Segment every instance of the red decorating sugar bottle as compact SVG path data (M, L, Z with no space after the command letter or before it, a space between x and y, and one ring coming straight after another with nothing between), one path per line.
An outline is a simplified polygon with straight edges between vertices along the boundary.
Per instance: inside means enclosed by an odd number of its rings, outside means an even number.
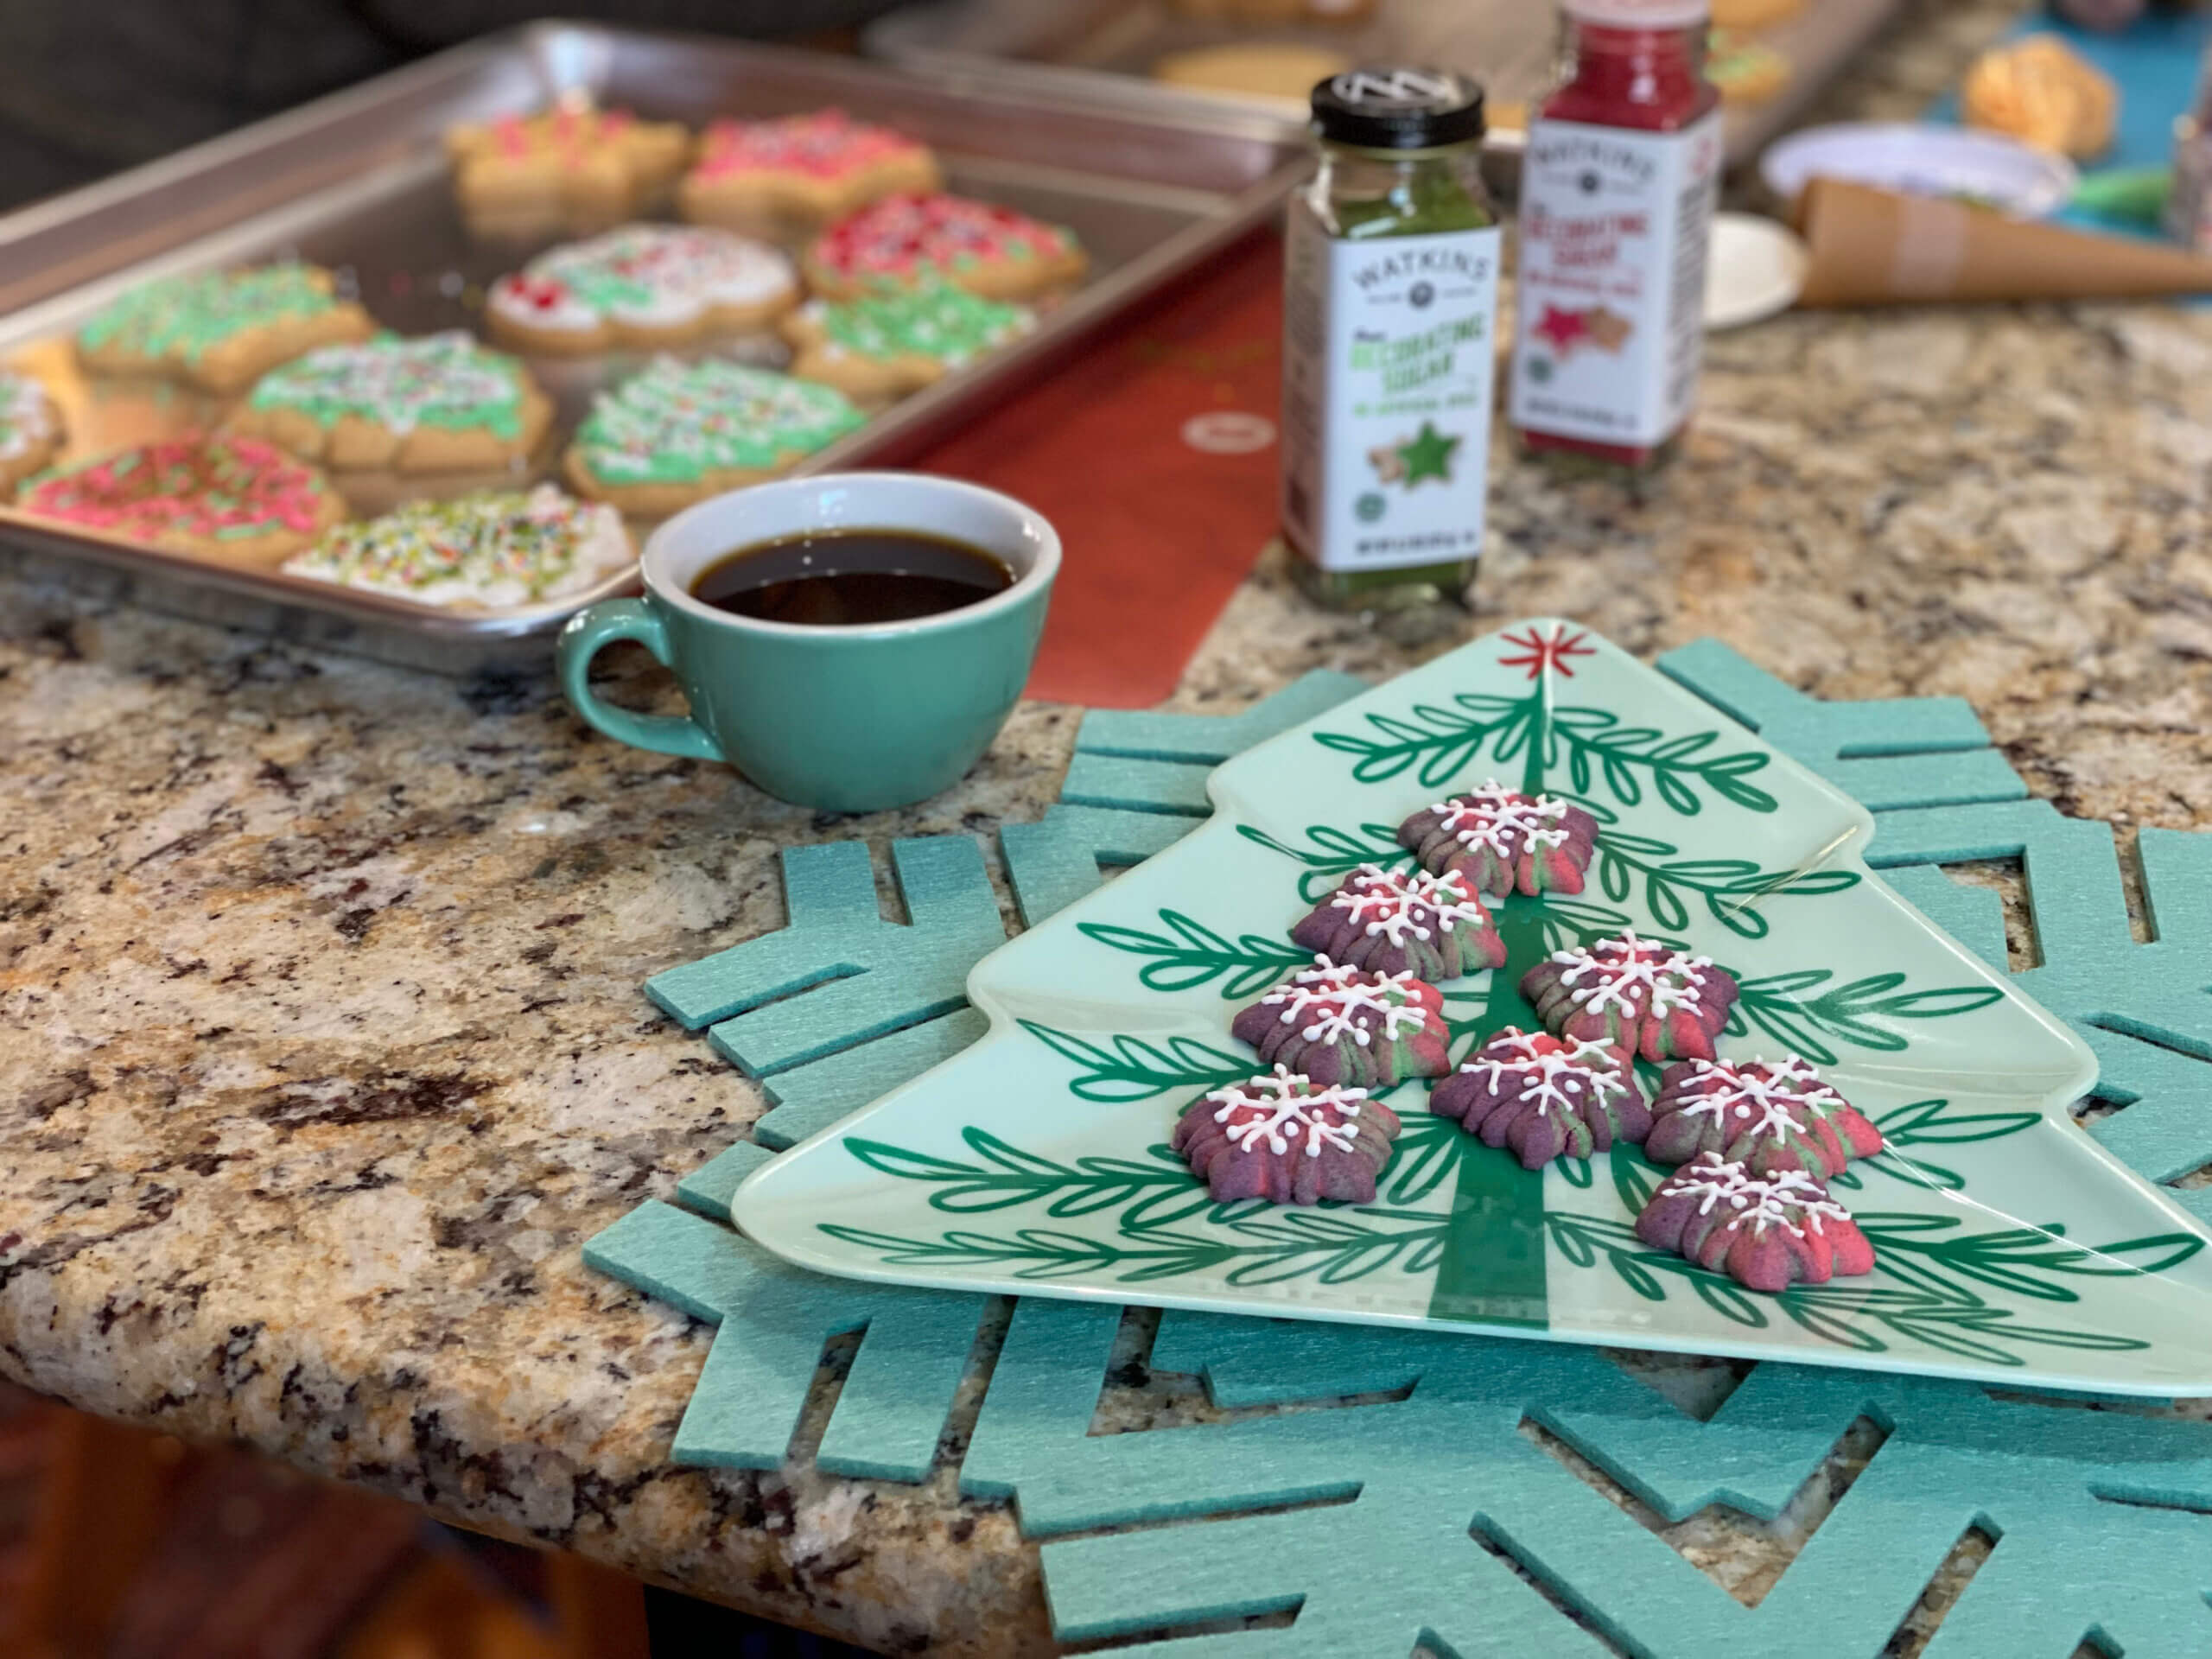
M1709 0L1565 0L1569 70L1531 123L1521 182L1516 340L1508 414L1524 450L1643 471L1670 455L1690 415L1700 365L1705 260L1721 162L1719 97L1701 73Z

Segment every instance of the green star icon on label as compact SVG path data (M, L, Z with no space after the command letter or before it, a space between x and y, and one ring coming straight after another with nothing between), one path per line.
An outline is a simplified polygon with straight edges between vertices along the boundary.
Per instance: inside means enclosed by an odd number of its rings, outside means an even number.
M1462 440L1459 436L1440 434L1430 422L1425 420L1416 435L1396 449L1403 466L1403 482L1408 489L1426 478L1448 484L1451 480L1451 461Z

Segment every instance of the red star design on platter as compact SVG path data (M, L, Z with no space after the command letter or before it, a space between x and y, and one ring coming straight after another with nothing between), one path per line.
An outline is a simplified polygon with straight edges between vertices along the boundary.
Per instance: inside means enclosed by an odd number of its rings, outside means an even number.
M1567 658L1595 655L1594 648L1585 644L1586 633L1580 631L1569 634L1557 628L1549 639L1543 639L1532 626L1524 635L1506 633L1503 640L1527 654L1501 658L1501 666L1528 668L1528 677L1532 682L1548 670L1555 670L1563 677L1573 677L1574 671Z
M1588 335L1586 314L1547 304L1542 316L1532 331L1535 336L1551 345L1554 350L1563 355L1576 343Z

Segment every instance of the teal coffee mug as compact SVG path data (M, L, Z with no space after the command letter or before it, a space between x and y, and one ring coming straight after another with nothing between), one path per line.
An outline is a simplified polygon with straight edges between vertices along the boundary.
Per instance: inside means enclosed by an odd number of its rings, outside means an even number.
M811 808L853 813L901 806L944 791L965 774L988 747L1018 699L1034 658L1060 556L1059 538L1047 520L1014 499L973 485L926 475L884 472L833 474L760 485L703 501L667 520L648 538L641 561L645 597L599 602L575 616L559 638L558 668L566 697L580 716L607 736L655 752L727 761L772 796ZM733 550L807 534L864 531L908 531L964 543L995 556L1014 573L1013 584L980 602L911 620L862 626L804 626L730 613L693 596L701 573ZM615 640L636 640L673 671L690 702L689 717L642 715L607 704L588 686L588 667L598 651Z

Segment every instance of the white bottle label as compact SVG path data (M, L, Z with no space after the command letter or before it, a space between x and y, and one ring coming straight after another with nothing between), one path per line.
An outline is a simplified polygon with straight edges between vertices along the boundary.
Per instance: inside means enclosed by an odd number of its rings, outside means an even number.
M1288 538L1313 563L1331 571L1374 570L1461 562L1479 556L1483 540L1494 377L1494 340L1501 232L1496 228L1352 240L1331 238L1302 205L1294 205L1287 253L1283 517Z
M1510 417L1516 428L1629 447L1650 447L1672 435L1691 412L1701 360L1706 259L1721 162L1720 114L1717 111L1680 131L1653 135L1578 123L1541 120L1532 123L1523 161L1520 200L1516 338L1510 400Z

